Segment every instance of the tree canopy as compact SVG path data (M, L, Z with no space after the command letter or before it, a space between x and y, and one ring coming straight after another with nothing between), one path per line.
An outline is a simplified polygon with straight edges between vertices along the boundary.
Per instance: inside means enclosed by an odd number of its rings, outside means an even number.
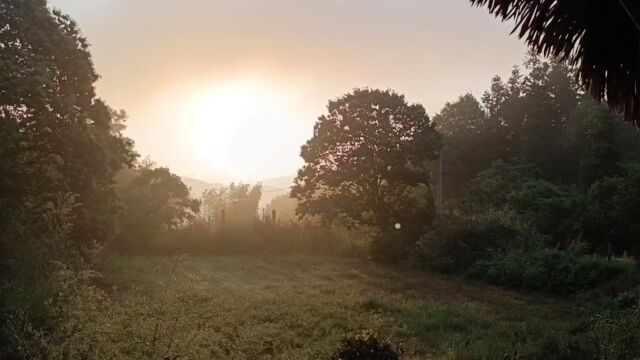
M487 7L492 14L504 20L515 20L514 32L528 44L537 53L567 61L578 69L578 75L582 85L598 100L605 100L610 107L623 113L626 120L640 127L640 2L626 0L470 0L473 5Z
M159 167L155 168L149 166L134 170L134 177L126 184L119 189L119 194L123 207L119 217L119 224L121 228L121 237L124 242L120 244L122 248L131 249L142 245L160 232L170 230L186 222L194 219L200 208L200 201L191 198L189 189L182 181L180 177L172 173L166 168Z
M0 28L0 88L0 186L0 226L11 218L11 211L27 206L34 206L51 201L55 194L73 193L77 203L72 210L74 221L72 232L74 241L79 244L107 240L113 237L115 230L114 224L117 202L113 187L113 176L121 167L131 165L137 155L132 150L133 142L120 134L127 114L113 111L95 93L94 84L98 79L88 49L88 44L73 20L57 11L50 11L44 0L9 0L0 2L0 17L3 22Z
M417 217L422 223L432 215L433 205L430 187L430 169L428 163L436 158L440 145L439 136L421 104L408 104L403 96L389 90L363 89L356 90L328 103L328 113L319 117L314 127L313 137L302 147L301 155L305 163L298 173L292 193L299 201L298 214L320 215L327 220L345 216L359 224L372 225L383 231L390 231L396 222L404 222Z

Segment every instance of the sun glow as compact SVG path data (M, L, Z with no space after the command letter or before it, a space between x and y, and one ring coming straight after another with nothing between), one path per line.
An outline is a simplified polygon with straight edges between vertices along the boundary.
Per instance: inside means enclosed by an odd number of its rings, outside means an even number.
M277 92L258 81L240 80L211 87L206 87L194 93L186 110L185 118L188 119L189 134L192 154L200 164L206 164L202 172L219 177L227 177L231 180L251 180L278 160L271 157L277 157L277 148L282 146L281 142L292 120L292 115L288 110L290 105L285 94ZM299 144L290 144L295 151Z

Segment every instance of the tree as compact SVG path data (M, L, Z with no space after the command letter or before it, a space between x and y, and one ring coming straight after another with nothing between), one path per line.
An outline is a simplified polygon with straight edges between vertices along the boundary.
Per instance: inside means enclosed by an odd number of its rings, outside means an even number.
M565 165L573 160L566 158L574 154L567 154L563 135L568 120L578 104L578 92L571 78L569 70L566 66L554 61L550 62L543 61L536 56L531 55L526 63L529 73L523 80L522 87L521 112L519 117L515 119L518 123L517 143L513 146L518 149L516 155L526 161L534 163L543 173L546 178L554 180L561 180L574 174L567 174Z
M86 250L98 242L103 243L115 237L118 203L112 178L119 169L132 165L137 155L132 150L133 142L120 134L127 114L113 111L95 93L94 84L98 77L93 66L86 41L73 20L57 11L50 11L45 0L2 0L0 6L0 131L0 310L0 358L26 358L8 325L11 318L40 335L43 343L48 342L47 334L56 330L48 300L57 298L59 290L54 274L55 264L62 262L74 270L79 269L88 257Z
M0 63L3 70L0 74L0 137L0 209L0 227L12 217L7 210L41 201L47 204L56 193L76 193L77 206L73 207L73 227L70 236L79 247L95 241L108 241L115 232L114 222L117 206L112 177L118 169L132 163L136 156L132 149L132 142L120 134L125 114L113 112L95 93L94 84L98 78L91 60L87 43L73 20L57 11L49 11L44 0L9 0L0 2L0 17L3 21L0 30Z
M488 125L488 120L485 112L480 104L474 96L469 93L460 97L453 103L447 102L443 108L433 119L439 133L443 135L443 159L444 163L443 178L445 197L454 198L462 194L464 185L479 172L489 167L496 155L495 148L488 146L491 141L492 134ZM494 100L486 100L492 103ZM488 111L497 111L493 109Z
M530 48L538 54L555 57L576 66L582 86L598 101L605 100L610 108L621 111L626 119L637 126L640 122L640 96L637 90L640 79L640 69L637 65L640 61L640 46L638 39L640 8L637 2L625 0L611 1L585 0L470 0L473 5L486 6L492 14L504 20L514 20L515 26L513 31L526 41Z
M506 206L509 202L510 197L523 183L540 177L540 172L536 167L529 163L519 162L507 162L500 160L496 160L491 167L481 172L473 179L469 182L464 201L471 207L483 209L500 209Z
M120 190L120 197L124 206L120 215L121 235L121 242L120 247L124 249L139 249L147 245L150 240L160 232L170 230L193 219L199 211L200 201L191 198L189 189L182 181L180 177L172 173L166 168L157 168L145 167L137 170L137 175Z
M356 224L374 226L381 233L392 232L396 223L406 230L420 228L433 217L433 204L430 186L429 163L435 159L440 146L440 139L423 107L418 104L409 105L403 96L389 90L355 89L354 91L328 103L327 114L320 116L314 127L313 137L302 147L301 155L305 163L298 173L291 195L299 200L298 215L318 215L329 221L341 217L345 217Z
M579 161L574 161L578 166L571 170L580 175L577 180L586 190L593 183L602 178L622 175L624 163L640 161L640 135L631 129L632 125L621 121L618 115L612 112L604 106L585 96L581 100L568 125L565 137L570 150Z
M208 189L204 192L202 199L207 215L210 219L219 223L225 222L243 225L251 223L257 218L257 212L262 193L262 184L252 185L240 183L239 184L231 183L228 187L224 187Z
M572 241L579 237L583 212L584 196L573 187L562 187L542 179L529 179L519 185L510 195L508 201L508 206L514 209L523 219L527 219L536 231L549 236L554 240L556 245L567 246Z

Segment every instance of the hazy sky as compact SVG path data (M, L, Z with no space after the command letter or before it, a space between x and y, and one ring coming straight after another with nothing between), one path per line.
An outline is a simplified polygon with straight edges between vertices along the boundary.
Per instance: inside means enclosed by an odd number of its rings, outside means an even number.
M250 181L295 173L301 162L298 149L311 135L314 121L324 110L328 100L361 86L390 88L405 94L410 101L422 103L431 115L439 111L443 104L466 92L480 96L494 74L507 75L513 65L523 60L527 48L516 38L508 35L512 25L501 23L481 8L472 8L466 0L53 0L51 4L69 14L77 21L90 42L96 68L103 78L98 82L98 93L114 108L126 110L130 116L126 134L135 140L137 151L178 174L213 181L241 180Z

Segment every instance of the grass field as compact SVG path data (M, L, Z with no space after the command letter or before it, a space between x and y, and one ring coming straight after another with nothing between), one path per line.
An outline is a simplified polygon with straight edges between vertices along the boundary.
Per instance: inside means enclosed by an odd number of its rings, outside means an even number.
M184 257L180 259L155 257L118 257L106 261L102 267L107 283L116 286L112 297L131 308L144 306L144 310L129 309L132 319L130 336L145 338L140 341L162 357L183 356L194 358L257 359L325 359L337 346L342 338L369 329L395 344L401 344L407 359L501 359L505 353L531 354L553 350L551 339L563 339L579 322L579 316L572 304L556 299L514 293L460 279L410 271L394 270L360 260L324 257L293 256L289 257Z

